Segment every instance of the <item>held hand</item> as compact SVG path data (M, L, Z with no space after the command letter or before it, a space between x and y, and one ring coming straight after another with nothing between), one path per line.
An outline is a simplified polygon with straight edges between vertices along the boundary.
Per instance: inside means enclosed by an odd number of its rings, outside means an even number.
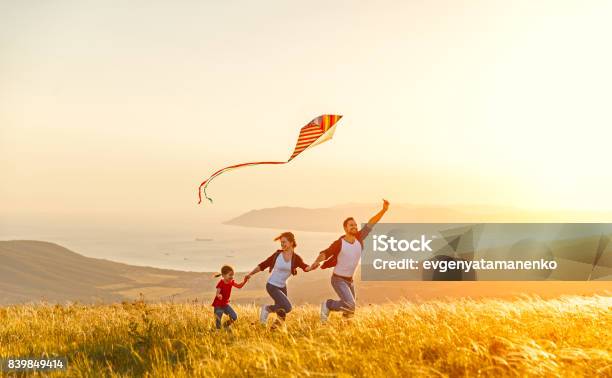
M382 207L384 211L387 211L389 207L389 202L385 199L383 199L383 207Z
M216 297L220 300L224 299L223 298L221 294L217 294L217 296Z

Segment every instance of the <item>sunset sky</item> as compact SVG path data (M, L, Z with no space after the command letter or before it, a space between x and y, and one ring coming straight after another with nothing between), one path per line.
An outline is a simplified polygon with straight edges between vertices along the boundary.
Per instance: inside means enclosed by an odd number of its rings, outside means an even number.
M378 202L383 196L396 203L507 205L528 208L612 211L612 176L610 170L612 139L612 48L612 1L398 1L394 2L316 1L299 2L279 1L24 1L0 2L0 204L4 221L61 220L136 222L166 222L174 220L223 219L251 209L283 205L319 207L351 202ZM197 206L197 187L202 180L223 166L250 161L288 159L301 126L322 113L344 114L333 140L307 152L288 165L258 167L232 172L218 178L208 189L216 204Z

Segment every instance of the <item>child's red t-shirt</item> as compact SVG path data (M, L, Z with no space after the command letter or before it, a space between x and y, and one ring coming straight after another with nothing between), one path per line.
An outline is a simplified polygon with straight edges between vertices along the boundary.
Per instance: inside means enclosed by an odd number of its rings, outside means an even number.
M236 286L234 280L232 280L228 283L225 283L224 279L221 279L216 286L216 288L220 288L220 294L222 295L222 299L219 299L215 296L212 306L216 307L220 307L228 305L231 292L233 286Z

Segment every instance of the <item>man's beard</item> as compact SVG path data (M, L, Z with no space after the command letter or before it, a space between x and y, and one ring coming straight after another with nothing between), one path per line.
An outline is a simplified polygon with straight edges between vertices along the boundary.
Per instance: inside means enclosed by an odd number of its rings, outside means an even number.
M354 236L357 236L359 234L358 230L353 230L349 231L349 235L350 234Z

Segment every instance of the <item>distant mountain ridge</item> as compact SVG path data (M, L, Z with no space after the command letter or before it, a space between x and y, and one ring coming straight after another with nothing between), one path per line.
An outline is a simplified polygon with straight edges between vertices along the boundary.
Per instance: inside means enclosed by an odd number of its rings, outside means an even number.
M406 223L467 222L471 223L488 222L612 222L612 215L608 213L569 211L532 211L508 207L480 206L457 206L451 207L403 204L392 204L382 222L389 223ZM380 209L380 204L347 204L325 208L309 208L285 206L252 210L238 216L225 222L225 224L252 227L284 229L289 228L296 230L328 232L342 232L342 221L349 216L354 216L358 223L365 223L375 213Z
M358 222L365 222L380 209L380 205L358 204L350 204L324 208L307 208L287 206L252 210L225 222L225 224L253 227L276 228L283 229L289 227L296 230L330 232L338 231L342 233L342 221L350 216L355 218ZM468 218L465 213L451 209L432 207L408 207L404 205L393 205L383 222L432 222L442 219L457 221Z

